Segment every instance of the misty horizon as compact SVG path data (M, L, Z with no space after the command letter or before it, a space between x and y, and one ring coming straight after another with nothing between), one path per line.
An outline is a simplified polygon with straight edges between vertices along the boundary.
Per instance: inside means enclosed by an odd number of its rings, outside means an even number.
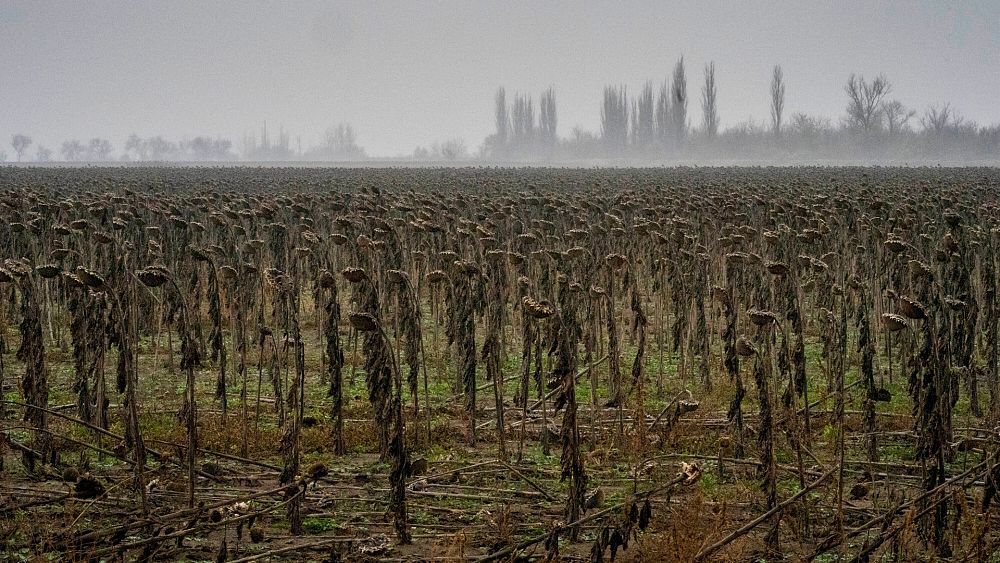
M358 145L368 157L404 157L458 139L473 156L494 131L493 102L497 87L538 98L545 89L553 88L558 105L557 138L568 139L575 130L601 135L601 89L615 84L637 93L647 80L659 86L682 56L688 68L689 122L693 130L702 126L699 93L704 65L713 64L717 73L719 131L768 123L768 85L773 65L782 65L787 86L786 113L826 118L839 126L848 103L843 87L851 73L871 78L883 73L893 85L891 96L916 112L913 126L927 108L949 104L963 119L983 126L1000 122L1000 109L993 101L1000 88L1000 36L1000 6L986 2L949 6L927 3L888 6L763 3L750 6L633 3L621 8L549 3L531 9L525 4L348 4L298 3L294 11L267 3L214 3L210 5L136 5L114 2L44 4L0 2L0 41L7 80L0 96L6 111L0 130L9 161L11 136L22 132L33 139L29 161L39 145L58 153L62 141L110 139L115 156L123 152L129 135L164 138L175 142L197 138L227 139L239 155L249 136L259 137L264 122L275 137L283 130L300 154L322 142L326 129L352 124Z

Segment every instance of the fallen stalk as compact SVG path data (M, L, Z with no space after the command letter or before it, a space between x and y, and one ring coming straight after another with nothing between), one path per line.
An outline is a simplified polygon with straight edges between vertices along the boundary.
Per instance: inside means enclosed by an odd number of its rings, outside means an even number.
M126 544L122 544L98 550L87 554L92 557L98 557L121 551L121 552L150 544L158 543L170 539L182 538L199 530L216 528L226 526L263 515L283 507L304 494L304 487L293 496L265 509L233 518L225 519L200 525L193 525L181 530L171 533L140 540ZM203 508L195 512L204 512L208 509Z
M57 550L66 549L70 543L80 544L99 540L101 537L114 535L133 529L138 529L145 526L161 524L171 521L185 518L202 511L208 511L230 505L284 492L288 486L283 486L259 492L246 496L221 501L201 508L185 509L161 516L148 518L112 527L108 529L88 532L71 539L65 539L53 548Z
M728 545L733 541L749 532L757 526L766 521L792 504L804 495L818 486L831 477L838 468L836 465L791 497L780 503L770 510L729 534L725 537L717 542L699 551L694 557L694 561L703 561Z
M951 478L934 488L926 491L908 502L900 504L893 509L880 516L874 518L857 528L846 530L842 537L838 540L837 536L831 536L825 540L810 554L804 559L809 562L827 551L841 544L845 541L882 524L885 520L893 518L900 512L934 495L948 487L983 468L990 462L987 460Z
M547 532L488 555L473 559L474 563L483 563L506 559L508 555L544 541L551 535ZM570 529L606 515L625 506L627 502L622 502L602 510L580 518L573 522L562 526L563 529ZM631 501L648 498L653 495L673 487L683 482L688 478L684 474L670 481L647 491L634 495Z

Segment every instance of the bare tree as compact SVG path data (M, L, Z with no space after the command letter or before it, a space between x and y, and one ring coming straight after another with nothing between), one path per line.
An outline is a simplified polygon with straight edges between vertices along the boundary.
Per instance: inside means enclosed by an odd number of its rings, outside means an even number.
M772 130L775 137L780 139L783 120L783 115L785 103L785 85L783 77L783 71L780 65L774 65L770 90L771 101L770 105Z
M309 160L340 161L349 160L360 160L366 157L365 150L357 144L357 133L350 123L341 122L334 126L326 129L322 143L318 146L311 148L305 152L305 158Z
M134 153L136 160L146 160L148 154L147 143L141 138L137 134L133 133L126 139L125 148L126 153Z
M506 99L505 89L501 86L497 91L495 98L496 147L501 151L504 151L509 139L509 134L511 127L509 111Z
M555 146L557 138L557 119L555 95L553 88L549 88L541 95L539 107L539 138L541 142L545 147L550 149Z
M915 111L906 107L897 98L890 101L883 101L881 108L882 115L889 135L895 135L907 129L909 120L915 116Z
M229 139L221 138L213 138L206 136L198 136L190 141L181 143L181 147L187 154L186 158L195 161L223 161L232 160L235 156L229 151L232 147L232 143Z
M179 148L175 143L169 141L158 135L148 139L145 142L151 160L158 161L170 160L177 155ZM261 152L264 145L258 146L248 147L247 156L252 159L260 159L260 156L266 155L266 152Z
M629 113L626 90L624 86L616 87L607 85L604 89L601 113L601 120L602 138L609 152L621 152L625 148L628 138Z
M52 150L46 147L39 145L36 152L36 162L49 162L52 157Z
M31 137L19 133L12 136L11 145L14 150L18 162L20 162L23 153L32 143Z
M453 138L440 143L436 142L432 145L431 154L433 157L451 161L467 158L468 152L464 139L460 138Z
M629 133L628 143L634 147L638 147L637 131L639 127L637 115L638 113L637 104L637 100L633 97L630 103L630 121L628 129Z
M534 141L535 131L535 118L533 101L530 96L516 94L511 114L512 134L511 142L514 146L516 150L522 153L529 151Z
M89 142L87 149L87 156L88 160L97 161L107 161L113 149L111 143L107 139L97 138L92 138Z
M799 112L791 115L790 124L789 128L791 133L800 137L805 140L813 142L817 140L824 135L832 132L832 125L828 117L816 116L810 116L804 113Z
M717 108L717 89L715 79L714 61L705 66L704 75L705 81L702 90L702 101L703 123L705 134L711 139L716 137L718 131L719 119Z
M61 146L60 151L65 161L77 161L84 153L84 148L80 140L75 140L64 141Z
M656 103L655 114L655 130L657 139L662 145L666 146L671 132L671 118L670 93L666 79L661 85Z
M892 90L892 86L884 75L879 75L869 83L863 77L852 74L845 86L845 91L850 99L847 108L847 122L849 126L866 133L870 133L878 129L881 125L882 115L880 111L882 101Z
M680 146L683 142L687 132L687 85L683 57L681 57L674 67L672 83L671 117L672 127L677 144Z
M655 134L655 116L654 99L652 83L647 81L644 85L637 100L635 100L633 108L633 135L634 141L637 146L645 148L651 146L654 140Z
M931 106L926 109L924 115L920 119L922 128L926 132L937 134L941 134L950 129L954 129L960 127L964 120L947 102L938 106Z

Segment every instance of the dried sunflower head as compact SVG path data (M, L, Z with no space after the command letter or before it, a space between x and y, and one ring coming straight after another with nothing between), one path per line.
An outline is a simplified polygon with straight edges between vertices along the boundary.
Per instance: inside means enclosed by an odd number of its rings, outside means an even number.
M386 275L389 281L396 284L405 284L409 279L408 275L403 271L394 269L386 270Z
M883 313L881 318L883 326L889 331L893 332L901 330L907 327L906 319L898 314L888 313Z
M744 337L738 337L735 347L735 351L739 356L748 357L752 356L756 354L756 350L752 344Z
M377 330L378 326L378 323L374 316L368 313L360 313L357 312L349 314L349 318L351 323L354 328L360 332L371 332Z
M57 265L51 264L43 264L45 265L40 265L35 268L36 272L43 278L47 279L51 279L56 277L60 274L61 270Z
M145 286L153 288L162 286L164 284L168 281L168 277L165 272L160 269L154 267L140 270L136 273L137 277Z
M340 273L351 283L360 283L370 278L364 269L356 267L347 267Z
M776 315L772 312L753 309L746 312L747 314L753 324L760 326L765 326L777 321Z
M551 305L544 301L539 302L529 297L525 297L522 301L523 308L530 316L536 319L543 319L551 317L555 312Z
M326 289L330 288L334 286L336 282L334 275L328 270L324 269L319 273L317 280L319 287Z
M103 287L105 283L105 280L95 272L80 266L76 269L76 275L89 287L95 289Z

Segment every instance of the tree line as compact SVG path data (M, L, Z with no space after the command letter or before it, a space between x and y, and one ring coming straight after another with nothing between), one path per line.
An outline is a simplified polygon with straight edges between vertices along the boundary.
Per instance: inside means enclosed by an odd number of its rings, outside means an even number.
M296 145L292 146L290 134L280 127L277 136L269 134L265 123L259 132L245 135L241 149L236 149L229 138L202 135L178 141L158 135L146 137L131 133L119 147L107 138L96 137L86 141L71 139L62 142L57 151L35 142L31 136L20 132L11 136L10 145L13 151L12 162L137 162L264 161L290 161L299 160L320 161L361 160L367 158L366 150L358 144L357 133L350 123L341 123L326 130L318 143L303 150L300 136L296 138ZM0 162L7 162L7 154L0 150Z
M232 144L228 139L200 136L178 142L171 141L161 136L143 138L133 133L126 139L121 152L116 153L114 144L106 138L95 137L85 142L75 139L70 139L62 142L57 152L47 146L36 144L31 136L21 133L15 133L11 138L10 145L13 149L15 162L26 162L30 161L42 163L57 161L68 162L151 161L218 161L235 160L236 156L231 151ZM0 162L5 162L8 156L0 150ZM30 153L30 148L35 147L34 157Z
M498 88L494 98L494 130L483 142L475 156L484 161L568 161L586 159L623 158L657 161L712 160L790 161L819 159L857 161L941 159L994 161L1000 158L1000 124L982 125L963 117L949 102L927 106L920 112L894 96L893 85L883 73L869 79L852 73L844 84L845 111L838 119L787 110L785 73L779 64L772 67L768 96L769 117L763 121L743 120L723 129L718 103L720 90L714 61L704 65L696 92L689 92L687 68L683 56L674 65L669 77L656 85L648 79L634 93L624 85L605 85L600 100L600 128L596 133L575 127L566 135L559 137L556 91L550 86L535 99L531 94ZM304 149L299 135L293 143L290 133L280 127L276 136L264 124L259 133L245 134L239 152L228 138L203 136L175 142L160 136L144 138L130 134L119 153L108 139L95 137L85 142L75 139L64 141L57 150L36 145L33 161L99 162L108 161L355 161L369 158L352 125L343 122L326 130L318 143ZM472 158L465 140L456 136L415 150L401 159L441 161L458 161ZM15 162L31 160L32 137L17 132L10 141ZM0 163L8 156L0 150Z
M819 158L860 160L941 158L994 160L1000 157L1000 123L984 126L965 118L948 103L927 106L921 114L894 96L893 84L882 74L870 79L851 73L843 88L846 101L844 113L837 121L800 112L789 115L786 110L786 79L781 65L773 66L768 93L769 119L761 122L741 121L723 130L718 104L719 94L715 62L705 64L697 94L700 115L689 115L690 97L686 65L682 56L675 64L668 78L655 87L653 81L645 81L634 94L624 85L605 85L600 101L600 130L595 133L576 128L560 139L556 131L556 103L554 89L545 90L539 104L539 117L536 122L531 96L518 93L509 103L505 88L499 88L494 101L495 131L484 140L481 155L489 159L570 159L597 158L678 159L693 158L746 159Z

